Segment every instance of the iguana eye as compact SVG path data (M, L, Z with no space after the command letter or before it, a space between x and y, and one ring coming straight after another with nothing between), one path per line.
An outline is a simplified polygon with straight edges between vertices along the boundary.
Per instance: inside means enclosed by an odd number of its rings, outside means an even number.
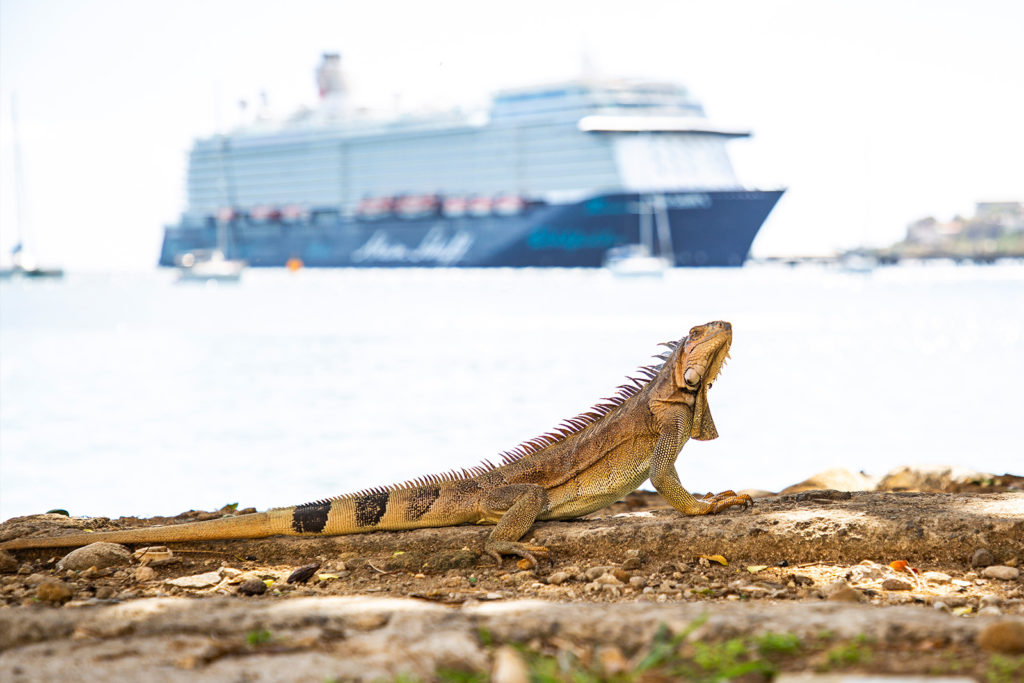
M687 368L684 374L684 380L688 386L695 387L699 385L700 381L700 374L693 368Z

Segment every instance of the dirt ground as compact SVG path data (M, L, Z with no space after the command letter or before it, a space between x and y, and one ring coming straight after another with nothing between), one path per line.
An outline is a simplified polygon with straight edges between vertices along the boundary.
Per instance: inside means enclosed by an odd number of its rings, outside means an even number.
M958 676L965 680L1024 681L1024 479L1005 476L969 481L910 482L931 491L885 490L853 493L796 486L793 493L758 498L754 506L704 518L683 518L654 493L639 492L585 519L537 524L530 535L552 553L536 570L507 557L500 568L479 552L488 528L461 527L314 539L289 537L176 544L169 548L92 547L86 556L44 549L0 554L0 674L4 680L489 680L787 680L787 676L863 672ZM0 526L0 540L69 528L101 530L188 521L246 512L229 507L215 512L190 512L173 519L82 519L53 514L11 519Z

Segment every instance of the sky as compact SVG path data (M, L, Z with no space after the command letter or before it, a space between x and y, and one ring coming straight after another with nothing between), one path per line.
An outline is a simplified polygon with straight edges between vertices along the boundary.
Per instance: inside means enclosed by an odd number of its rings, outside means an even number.
M40 262L77 270L143 270L155 267L163 227L184 209L187 153L192 140L239 124L239 100L255 102L266 92L270 111L279 117L317 101L313 71L325 51L341 52L354 99L368 106L442 109L483 105L499 89L575 78L587 67L608 77L635 76L684 83L702 100L711 119L752 129L754 138L730 143L739 178L751 186L789 188L754 243L754 255L815 254L863 244L887 244L902 238L907 223L920 217L970 214L976 201L1024 200L1024 4L1014 0L958 2L767 0L584 2L467 2L200 0L0 0L0 247L5 255L16 240L18 215ZM22 189L16 191L12 101L16 98Z

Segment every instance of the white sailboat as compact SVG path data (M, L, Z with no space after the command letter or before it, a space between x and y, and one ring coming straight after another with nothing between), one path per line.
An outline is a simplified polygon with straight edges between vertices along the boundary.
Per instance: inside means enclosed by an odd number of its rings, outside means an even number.
M674 268L674 254L665 195L654 194L649 197L641 197L639 201L639 243L623 245L609 249L605 258L605 267L615 275L627 277L661 277L667 269ZM654 245L654 232L656 228L660 250L656 251Z
M18 124L16 97L12 95L11 106L11 124L12 128L14 164L13 174L15 182L16 219L17 242L10 252L12 266L0 268L0 279L7 279L13 276L19 276L29 278L48 278L55 279L63 277L64 271L60 268L40 266L27 246L28 220L27 215L20 140Z
M236 219L236 211L232 208L223 216L219 217L216 224L217 236L217 248L210 250L198 250L181 255L177 260L178 280L182 282L207 282L211 281L224 282L238 281L248 264L245 260L227 258L229 231L230 224ZM222 137L220 150L221 174L225 187L226 198L231 207L236 207L234 186L227 162L228 145L226 137Z

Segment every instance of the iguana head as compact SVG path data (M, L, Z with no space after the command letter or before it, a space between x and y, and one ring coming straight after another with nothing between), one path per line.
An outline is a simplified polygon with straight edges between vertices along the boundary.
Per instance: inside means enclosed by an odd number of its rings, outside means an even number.
M727 358L732 339L731 323L716 321L691 328L687 337L681 340L672 358L674 362L673 373L675 389L682 394L683 402L691 405L693 409L691 437L700 440L715 439L718 435L708 405L707 392L718 375Z

